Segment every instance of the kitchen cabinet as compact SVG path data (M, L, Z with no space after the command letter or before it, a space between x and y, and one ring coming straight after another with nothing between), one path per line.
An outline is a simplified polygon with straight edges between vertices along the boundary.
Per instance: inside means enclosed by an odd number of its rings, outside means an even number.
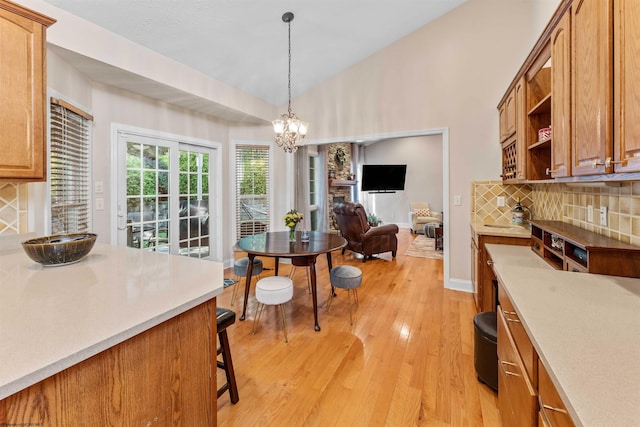
M531 246L533 251L555 269L577 272L584 272L629 277L640 277L640 247L631 245L560 221L552 221L534 220L531 224Z
M612 0L577 0L572 3L571 9L572 97L572 128L571 132L572 144L572 172L573 176L612 173L612 167L605 160L611 158L613 149L612 74L613 45L612 40L613 4Z
M170 425L176 423L193 426L216 425L216 360L216 301L213 299L184 313L27 388L0 401L0 424L13 425L94 425Z
M55 20L5 0L0 0L0 77L0 100L0 151L2 155L0 162L0 180L23 181L42 181L46 179L46 45L46 28L53 24Z
M637 95L640 90L640 63L638 59L640 55L640 3L636 1L615 0L613 21L614 29L614 88L614 173L640 172L640 120L638 120L638 111L640 111L640 99Z
M515 90L511 90L504 101L498 106L499 114L499 120L500 142L504 141L516 132L516 109Z
M542 423L539 422L539 427L545 426L560 427L573 427L575 426L558 392L551 379L547 370L541 361L538 359L538 392L539 414L539 419Z
M525 115L526 85L523 77L516 85L512 92L513 104L515 105L514 114L514 120L515 126L513 134L506 140L502 143L502 160L503 170L501 176L505 183L511 183L520 182L527 178L526 169L526 140L524 137L525 121L524 119Z
M553 178L566 177L571 175L571 82L571 53L570 49L571 43L571 17L570 12L565 12L563 16L554 29L551 35L551 92L552 96L551 109L552 145L551 156L551 169L548 174Z
M472 244L471 242L473 260L472 269L472 280L474 288L474 297L478 312L489 311L496 311L496 288L495 286L496 278L491 267L491 259L485 248L485 244L499 244L525 246L530 246L530 239L521 237L501 236L488 235L480 234L472 230Z
M536 392L527 375L518 352L518 348L510 333L503 312L498 310L498 332L497 341L498 363L498 404L503 427L535 427L537 423L537 405Z

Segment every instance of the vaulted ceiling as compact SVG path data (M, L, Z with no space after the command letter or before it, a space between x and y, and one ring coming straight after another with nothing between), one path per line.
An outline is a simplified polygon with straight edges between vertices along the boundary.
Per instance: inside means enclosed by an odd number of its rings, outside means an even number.
M106 29L276 106L287 104L287 24L282 21L283 12L292 11L295 17L291 25L292 53L292 94L294 98L460 5L468 0L116 0L45 0L53 5L94 23Z

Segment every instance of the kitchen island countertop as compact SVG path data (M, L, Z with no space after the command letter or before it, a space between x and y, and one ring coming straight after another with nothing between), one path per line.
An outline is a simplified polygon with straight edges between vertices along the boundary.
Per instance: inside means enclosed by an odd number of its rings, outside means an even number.
M21 250L0 254L0 347L0 400L11 395L205 302L222 293L224 268L222 263L98 243L87 257L74 264L54 267L43 267L32 260Z

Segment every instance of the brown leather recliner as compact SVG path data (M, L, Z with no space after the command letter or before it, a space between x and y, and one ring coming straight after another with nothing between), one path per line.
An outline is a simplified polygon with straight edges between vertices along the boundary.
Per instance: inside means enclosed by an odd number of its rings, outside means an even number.
M364 255L363 262L372 255L391 251L394 259L397 251L397 240L398 226L395 224L387 224L375 227L370 227L364 208L360 203L346 202L339 202L334 207L334 211L341 235L347 240L347 245L342 252L347 249Z

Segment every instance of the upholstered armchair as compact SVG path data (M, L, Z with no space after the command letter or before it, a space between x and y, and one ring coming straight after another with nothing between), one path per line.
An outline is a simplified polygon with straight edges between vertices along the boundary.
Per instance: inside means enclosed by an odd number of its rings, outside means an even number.
M428 202L414 202L410 203L409 216L409 223L413 233L422 232L425 224L434 222L438 223L442 223L442 214L438 212L434 212L430 210L430 206Z
M364 207L360 203L344 202L339 202L334 207L334 211L339 230L341 234L347 241L347 245L342 252L346 249L362 254L364 263L372 255L391 251L394 259L397 251L397 240L398 226L395 224L387 224L374 227L370 227Z

